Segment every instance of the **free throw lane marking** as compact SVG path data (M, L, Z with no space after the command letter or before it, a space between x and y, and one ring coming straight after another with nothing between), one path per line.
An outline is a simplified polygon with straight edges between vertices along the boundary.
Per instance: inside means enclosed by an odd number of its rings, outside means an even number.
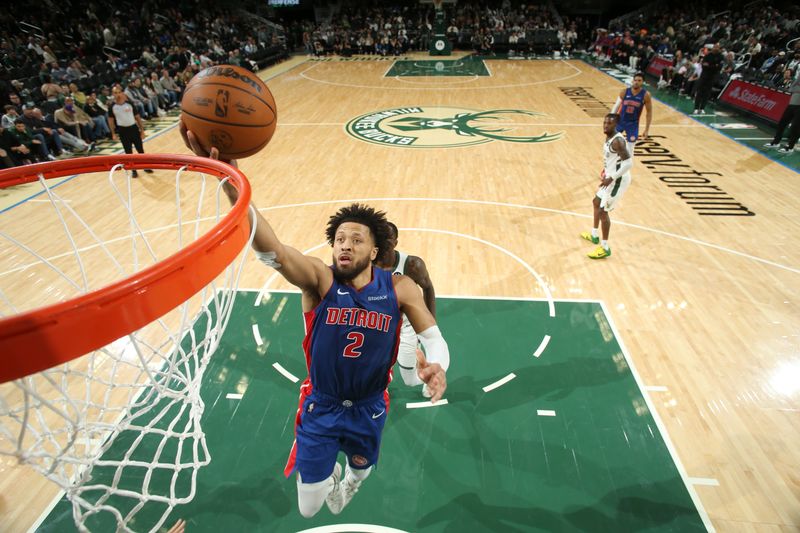
M259 346L263 345L263 341L259 330L258 324L254 324L253 323L252 328L253 335L258 346Z
M280 373L285 377L294 383L298 382L299 379L288 371L277 362L271 365Z
M488 392L497 388L498 388L517 377L513 372L503 378L487 386L483 387L483 392Z
M551 338L550 335L545 335L536 351L534 352L533 356L537 358L543 353L547 346Z
M409 409L422 408L433 407L437 407L448 404L447 399L441 399L434 404L430 401L416 402L410 402L405 405Z
M335 525L326 525L300 531L298 533L377 533L406 533L406 531L384 526L368 524L337 524Z

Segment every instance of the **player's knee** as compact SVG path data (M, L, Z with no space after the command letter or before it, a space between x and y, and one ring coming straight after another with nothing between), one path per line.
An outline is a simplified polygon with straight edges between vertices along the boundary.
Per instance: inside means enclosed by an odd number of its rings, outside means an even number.
M301 515L306 518L311 518L320 510L325 501L325 499L332 486L332 481L330 478L320 482L310 483L303 483L300 474L298 473L297 485L298 503L298 508Z
M361 482L365 480L370 474L373 466L369 466L368 468L364 469L359 469L351 468L347 469L347 476L355 482Z

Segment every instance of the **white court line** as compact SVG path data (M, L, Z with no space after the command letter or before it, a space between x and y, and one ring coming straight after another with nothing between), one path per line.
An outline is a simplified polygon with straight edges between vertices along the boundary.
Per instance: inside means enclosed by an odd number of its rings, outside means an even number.
M636 383L640 390L652 417L679 473L696 508L707 530L712 533L716 531L690 479L681 461L664 424L649 395L644 388L643 382L626 347L622 338L605 303L601 300L600 304L604 314L618 343Z
M592 214L578 213L564 210L512 203L483 200L448 198L402 197L372 197L363 198L315 201L259 208L258 211L267 211L275 209L282 209L331 204L345 204L381 201L401 201L474 204L524 209L572 216L580 218L591 219ZM742 252L711 243L653 228L619 220L615 220L615 224L633 228L648 232L689 242L697 245L715 249L795 273L800 275L800 269L791 267Z
M300 73L299 76L310 81L334 86L360 88L365 89L392 90L447 90L451 91L456 90L492 90L504 88L511 88L532 86L568 80L577 76L583 74L583 70L571 63L563 62L562 64L566 65L575 70L577 72L563 77L526 83L472 87L454 87L451 85L428 87L415 87L403 86L399 87L387 86L376 86L353 84L341 83L313 78L306 74L322 63L316 63L309 68Z
M433 89L437 89L441 86L449 86L466 83L473 82L479 79L479 76L473 74L473 77L466 79L461 79L453 81L447 79L447 83L440 83ZM399 76L395 76L390 78L403 83L407 83L411 85L420 85L424 83L434 83L429 81L423 81L419 82L403 79ZM432 75L423 77L434 78L445 81L445 78L462 78L462 76L440 76Z
M540 416L546 416L555 417L557 413L553 410L537 410L537 415Z
M281 365L275 361L272 366L280 373L285 377L294 383L298 382L299 379L288 371Z
M537 358L543 353L549 343L551 336L549 335L545 335L545 336L537 349L534 353L533 356Z
M430 401L416 402L412 402L406 403L406 407L409 409L423 408L432 407L437 407L448 404L448 399L441 399L434 404Z
M340 524L320 526L300 531L297 533L384 533L406 533L406 531L384 526L368 524L351 524Z
M771 140L774 138L770 137L733 137L734 140Z
M713 486L719 486L720 484L718 480L714 478L699 478L691 477L687 479L692 485Z
M239 400L243 398L243 394L235 393L229 393L226 395L226 399L235 399Z
M253 324L252 327L252 331L256 342L258 346L259 346L263 345L263 341L262 337L260 333L258 324Z
M384 72L382 76L382 78L387 78L388 73L395 65L397 61L398 60L391 60L393 61L388 61L389 66L388 67Z
M668 390L669 389L665 386L645 386L644 389L651 392L667 392Z
M51 200L47 199L30 199L29 202L36 203L52 203ZM67 203L72 203L72 200L67 200L59 198L55 201Z
M460 299L492 300L507 301L519 301L542 302L547 302L547 298L522 297L510 296L493 296L469 295L437 294L437 298ZM600 304L601 300L588 298L584 299L574 298L558 298L553 301L560 303L595 303ZM303 292L299 289L270 289L266 292L273 293L279 293L300 294ZM238 287L237 292L261 292L264 288L256 288Z
M488 392L498 388L512 380L517 377L514 373L510 373L510 374L491 384L483 387L483 392Z
M365 198L314 201L257 208L260 213L273 210L333 204L345 204L382 201L391 202L399 201L422 202L455 203L496 206L523 209L565 215L587 219L592 219L592 214L579 213L563 210L520 204L482 200L450 198L397 197L373 197ZM708 242L641 225L615 220L615 224L689 242L697 245L714 249L795 273L800 275L800 269L792 267ZM0 277L41 264L36 262L17 267L0 273ZM178 224L164 226L144 231L145 235L174 228ZM130 235L108 240L104 244L111 244L129 239ZM47 258L51 261L72 255L74 252L67 252ZM79 252L90 250L101 245L94 244L83 248L79 248ZM198 221L202 222L211 220L216 217L203 217ZM197 219L183 222L184 225L197 223Z
M404 231L416 231L436 233L461 237L479 242L504 253L512 258L522 265L537 281L547 297L549 312L549 317L555 317L555 309L552 294L549 287L542 277L526 262L508 250L489 241L466 234L451 231L426 228L399 228Z
M495 244L473 236L461 233L427 228L405 228L398 228L403 231L416 231L438 233L462 237L479 242L496 249L510 256L518 262L532 274L544 291L547 298L549 313L549 317L555 317L555 308L552 294L547 284L535 270L526 262L508 250ZM275 271L267 280L260 291L253 306L259 306L263 296L269 291L269 287L279 274ZM303 254L306 255L317 249L329 245L326 241L304 251ZM549 335L545 335L540 346L546 346L549 341Z
M600 128L598 124L582 123L549 123L527 122L506 123L498 122L492 122L491 126L514 126L518 127L531 126L547 126L593 128ZM337 123L283 123L279 122L279 127L316 127L320 126L341 127L346 126L347 122ZM707 128L701 124L693 123L695 124L678 125L680 124L652 124L651 128ZM433 107L445 107L443 106L430 106Z

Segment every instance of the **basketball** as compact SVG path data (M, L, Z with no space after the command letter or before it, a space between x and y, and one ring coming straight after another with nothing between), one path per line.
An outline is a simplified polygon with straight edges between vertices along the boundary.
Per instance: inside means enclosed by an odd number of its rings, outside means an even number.
M257 153L269 142L273 135L277 124L277 113L274 99L266 84L252 73L240 67L229 65L221 65L208 68L198 73L186 86L181 103L182 118L188 130L192 131L206 151L215 146L223 159L241 159Z

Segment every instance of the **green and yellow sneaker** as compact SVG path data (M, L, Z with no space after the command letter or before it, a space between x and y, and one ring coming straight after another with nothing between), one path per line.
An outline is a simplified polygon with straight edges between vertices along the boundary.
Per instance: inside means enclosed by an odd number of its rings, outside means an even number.
M608 250L605 250L602 246L598 246L595 250L587 254L589 258L596 259L601 259L611 256L610 246Z
M598 238L600 237L593 237L591 233L589 232L581 232L580 237L595 244L599 244L600 239Z

